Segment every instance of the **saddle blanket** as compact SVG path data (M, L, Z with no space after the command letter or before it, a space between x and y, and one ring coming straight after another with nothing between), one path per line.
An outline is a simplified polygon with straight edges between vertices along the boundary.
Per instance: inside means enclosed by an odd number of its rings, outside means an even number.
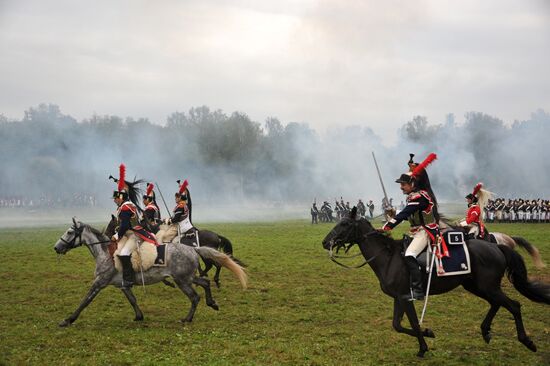
M449 251L449 256L444 256L440 258L435 257L434 269L438 277L460 275L471 273L471 269L469 252L466 243L465 238L463 233L459 231L449 231L441 233ZM431 263L428 263L427 257L427 251L424 251L418 258L419 263L426 269L426 273L429 272L429 267Z
M166 267L166 245L160 245L156 246L148 243L142 245L141 241L139 251L135 250L132 254L131 259L133 269L137 272L141 270L141 268L145 271L152 267ZM122 270L122 265L118 256L118 250L115 250L112 256L116 268L120 273Z

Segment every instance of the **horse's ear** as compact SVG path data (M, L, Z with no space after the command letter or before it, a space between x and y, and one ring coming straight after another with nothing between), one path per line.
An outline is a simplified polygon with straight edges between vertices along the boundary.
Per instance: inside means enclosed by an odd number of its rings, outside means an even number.
M116 217L112 214L111 213L111 217L114 222L116 219Z
M77 228L78 225L77 224L76 217L73 216L72 219L74 227Z
M352 219L356 219L357 215L357 208L358 207L354 206L351 211L350 214L350 218Z

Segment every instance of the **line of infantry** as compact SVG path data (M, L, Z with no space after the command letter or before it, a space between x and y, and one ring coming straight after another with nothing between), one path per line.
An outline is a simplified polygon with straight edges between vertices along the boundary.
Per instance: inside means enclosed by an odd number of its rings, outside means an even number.
M550 200L544 200L540 198L531 200L527 199L510 199L498 198L494 200L489 200L483 212L486 222L513 223L519 222L532 223L550 223Z
M312 219L312 224L316 224L319 222L333 222L335 219L338 220L349 215L351 209L349 201L345 202L345 204L342 196L340 201L335 199L334 209L328 201L324 201L320 209L317 206L315 200L311 208L310 212ZM367 208L371 219L373 217L375 206L371 199L366 205L360 198L356 205L358 214L362 217L367 217Z
M143 210L138 202L139 196L139 185L143 182L139 180L131 182L125 180L125 167L122 163L119 168L119 178L109 177L118 184L117 189L113 193L113 200L117 207L116 216L117 226L111 240L117 243L118 257L123 265L123 287L130 288L134 282L135 274L131 262L131 255L141 242L145 242L157 245L167 242L180 241L184 238L197 237L197 229L193 226L191 214L192 206L187 179L182 183L178 180L179 188L174 197L176 205L168 219L162 220L160 210L156 200L154 183L147 183L146 193L142 197L142 202L145 208Z

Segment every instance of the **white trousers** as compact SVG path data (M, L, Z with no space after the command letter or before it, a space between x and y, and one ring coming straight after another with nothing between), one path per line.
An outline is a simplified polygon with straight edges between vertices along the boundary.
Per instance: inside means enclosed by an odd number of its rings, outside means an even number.
M133 231L129 230L123 235L123 237L119 239L117 246L119 250L119 254L117 255L123 256L127 256L131 255L136 248L137 246L136 236Z
M426 231L422 228L413 234L412 238L413 238L405 253L405 256L412 256L416 257L426 248L430 241L429 237Z

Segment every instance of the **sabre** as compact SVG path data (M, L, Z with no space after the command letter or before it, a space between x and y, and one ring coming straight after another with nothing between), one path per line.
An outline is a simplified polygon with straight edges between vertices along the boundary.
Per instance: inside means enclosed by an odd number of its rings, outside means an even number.
M167 204L164 198L160 188L157 182L155 182L155 184L159 193L164 204L170 218L172 218L172 216L169 209L168 208Z
M386 204L387 205L389 205L389 201L381 175L377 162L374 152L372 150L372 154L374 161L375 165L378 175L382 188L383 191ZM385 212L390 210L385 209Z

